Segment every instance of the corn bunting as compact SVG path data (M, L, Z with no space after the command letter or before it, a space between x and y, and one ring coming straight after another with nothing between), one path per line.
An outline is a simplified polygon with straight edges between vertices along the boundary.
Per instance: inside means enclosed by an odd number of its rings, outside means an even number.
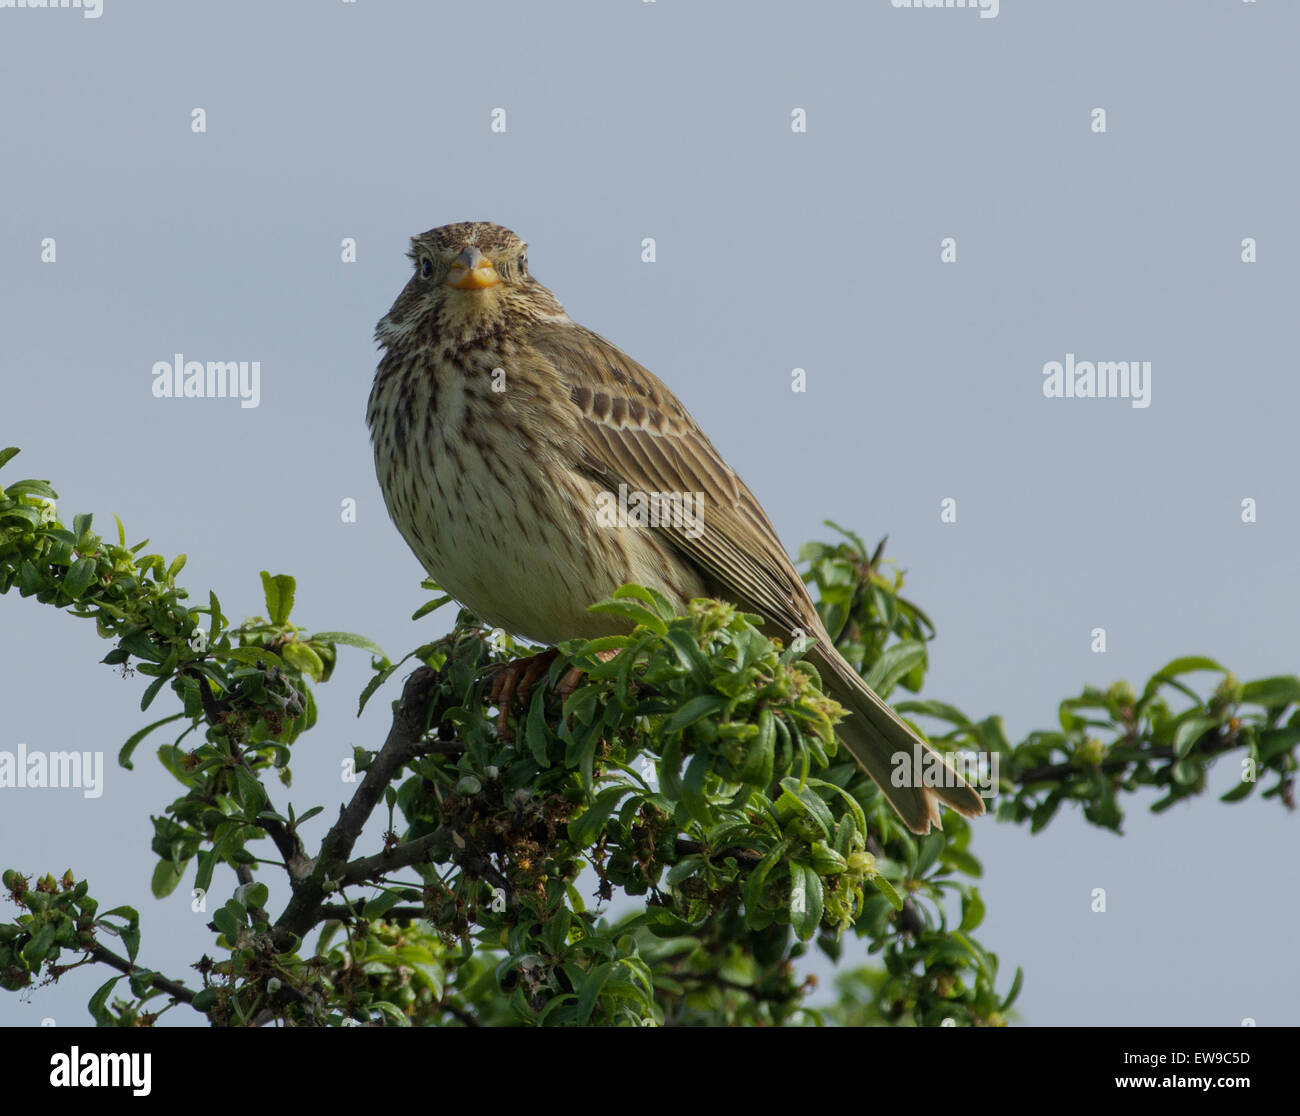
M628 581L658 589L679 607L698 596L718 597L763 618L772 634L805 633L817 641L808 655L821 672L827 692L850 712L838 735L913 831L925 834L939 819L936 797L969 817L984 812L983 800L873 692L835 649L801 580L757 500L666 386L608 341L573 321L549 290L529 274L525 244L512 232L487 222L442 226L411 239L414 273L375 332L383 351L367 406L377 472L389 513L405 540L435 581L484 622L545 645L576 637L594 638L627 630L622 619L586 609ZM689 499L701 493L688 514L644 514L647 500ZM641 496L642 514L608 515L611 499ZM895 786L897 755L908 777Z

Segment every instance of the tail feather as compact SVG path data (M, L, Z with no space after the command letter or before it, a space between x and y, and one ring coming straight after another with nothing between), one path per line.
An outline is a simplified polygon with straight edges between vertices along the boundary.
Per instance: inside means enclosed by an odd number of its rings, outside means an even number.
M850 712L836 727L838 737L874 780L911 832L928 834L932 825L941 828L937 799L941 800L967 818L985 813L983 798L951 766L946 759L913 731L833 649L818 646L808 655L821 671L826 692ZM900 786L894 783L900 769L910 777ZM936 781L933 776L937 769L942 777ZM940 783L933 786L923 785L923 781Z

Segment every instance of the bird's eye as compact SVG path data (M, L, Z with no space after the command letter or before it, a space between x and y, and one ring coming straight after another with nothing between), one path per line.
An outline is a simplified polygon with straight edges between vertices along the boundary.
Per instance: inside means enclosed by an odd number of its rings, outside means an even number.
M433 270L433 266L432 261L428 258L424 258L421 263L420 271L421 277L427 279L432 276Z

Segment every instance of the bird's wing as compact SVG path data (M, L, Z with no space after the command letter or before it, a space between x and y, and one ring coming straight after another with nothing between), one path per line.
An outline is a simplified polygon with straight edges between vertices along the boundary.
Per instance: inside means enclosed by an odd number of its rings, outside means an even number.
M703 494L702 529L694 539L680 523L661 524L656 530L720 589L720 595L780 626L787 641L796 627L811 635L819 634L820 622L804 587L767 516L752 493L726 463L677 398L655 376L602 337L570 321L537 323L527 342L560 378L577 413L576 465L615 493L622 482L630 492Z

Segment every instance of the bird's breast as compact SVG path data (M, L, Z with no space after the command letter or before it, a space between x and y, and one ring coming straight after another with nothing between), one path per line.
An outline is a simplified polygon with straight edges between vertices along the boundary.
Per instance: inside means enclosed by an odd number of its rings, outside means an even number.
M577 470L572 420L542 385L486 356L475 366L432 361L421 371L415 366L376 379L369 411L378 477L391 518L430 576L458 601L488 623L534 641L551 644L570 638L591 638L624 630L621 621L586 609L629 580L657 588L679 604L705 592L699 575L650 529L601 516L607 485Z

